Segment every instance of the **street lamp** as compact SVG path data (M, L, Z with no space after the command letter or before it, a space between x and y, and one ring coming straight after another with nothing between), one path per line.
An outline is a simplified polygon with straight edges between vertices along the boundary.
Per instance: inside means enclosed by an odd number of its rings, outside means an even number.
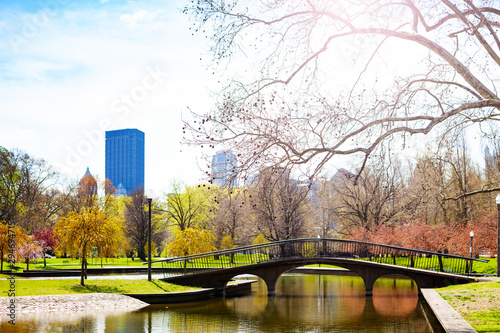
M500 194L498 194L496 198L497 210L497 277L500 277Z
M152 198L147 198L149 209L148 216L149 214L148 221L148 281L151 281L151 208Z
M474 257L473 256L473 239L474 233L472 230L470 233L470 240L471 238L470 247L470 258ZM470 273L472 273L472 270L473 262L471 258L470 265Z
M471 242L470 243L470 256L472 259L473 253L473 241L474 233L472 230L470 233Z

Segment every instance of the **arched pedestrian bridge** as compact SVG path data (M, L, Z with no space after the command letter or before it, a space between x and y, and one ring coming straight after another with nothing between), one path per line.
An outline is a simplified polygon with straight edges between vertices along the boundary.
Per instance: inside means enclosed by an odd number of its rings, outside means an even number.
M415 281L419 289L437 287L471 282L475 279L469 275L473 261L485 261L476 259L440 253L349 240L317 238L313 239L293 239L200 254L155 261L155 263L161 262L165 271L179 274L162 279L176 284L203 287L224 288L233 277L243 274L252 274L261 278L266 282L269 295L274 295L276 282L280 275L294 268L314 264L327 264L342 267L358 274L364 281L367 295L371 295L374 282L381 276L398 274L409 277Z

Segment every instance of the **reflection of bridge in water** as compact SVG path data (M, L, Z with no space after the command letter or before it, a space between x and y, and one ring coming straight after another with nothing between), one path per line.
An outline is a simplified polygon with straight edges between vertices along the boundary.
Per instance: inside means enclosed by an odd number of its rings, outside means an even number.
M269 295L274 295L276 282L280 275L294 268L314 264L327 264L342 267L358 274L364 281L367 295L371 295L373 285L378 278L388 275L404 275L414 280L419 288L430 288L471 282L475 279L468 275L473 262L482 260L440 253L356 241L316 238L318 239L293 239L200 254L166 259L158 261L166 271L179 273L176 275L162 279L175 284L203 287L224 288L233 277L243 274L251 274L262 278L266 283Z

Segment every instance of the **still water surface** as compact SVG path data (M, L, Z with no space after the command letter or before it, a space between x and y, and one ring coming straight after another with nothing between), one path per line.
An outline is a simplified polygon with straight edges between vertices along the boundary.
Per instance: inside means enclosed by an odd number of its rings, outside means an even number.
M178 305L153 305L134 311L90 311L59 313L46 313L19 315L16 321L16 332L191 332L371 332L442 332L436 320L425 305L418 300L416 285L409 279L380 278L373 288L374 297L364 297L364 283L360 277L324 275L294 275L283 275L277 282L276 297L266 297L267 291L264 283L260 281L253 286L252 293L246 296Z

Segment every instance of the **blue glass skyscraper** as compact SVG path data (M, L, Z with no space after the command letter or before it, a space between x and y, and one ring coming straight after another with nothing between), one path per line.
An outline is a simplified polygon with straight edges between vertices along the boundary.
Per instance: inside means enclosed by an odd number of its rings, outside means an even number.
M105 162L105 177L110 180L112 184L116 189L120 189L130 195L133 190L140 187L144 188L145 160L145 136L143 132L136 129L124 129L120 130L106 131Z
M238 186L237 179L233 176L237 171L237 163L236 156L233 152L229 151L221 151L216 151L216 155L213 155L211 168L212 172L212 183L223 186Z

